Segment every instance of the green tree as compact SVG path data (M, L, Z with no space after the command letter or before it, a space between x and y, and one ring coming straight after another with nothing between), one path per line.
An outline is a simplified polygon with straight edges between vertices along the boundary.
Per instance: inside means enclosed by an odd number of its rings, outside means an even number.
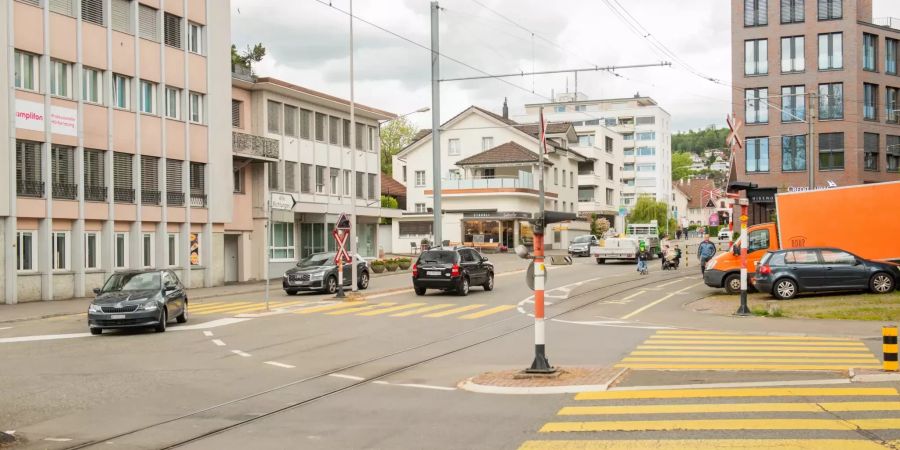
M666 230L666 223L668 208L666 203L657 201L651 196L644 196L639 197L634 207L627 216L626 219L629 224L634 223L648 224L653 220L656 220L660 231L660 235L664 234ZM669 218L669 224L668 229L670 233L674 232L677 228L677 223L673 218Z
M690 178L693 174L693 171L691 170L692 160L690 153L684 152L672 152L672 178L673 182L678 180Z
M262 60L266 54L266 49L262 43L258 43L253 46L248 45L246 49L239 53L234 43L231 47L231 54L232 64L242 66L252 71L252 64Z
M674 134L672 137L672 152L689 152L697 154L701 154L706 150L722 148L726 146L726 139L728 135L728 128L719 128L711 125L705 129Z
M418 130L408 119L402 117L391 121L381 128L380 134L381 140L381 172L390 175L392 174L392 157L405 147L411 143Z

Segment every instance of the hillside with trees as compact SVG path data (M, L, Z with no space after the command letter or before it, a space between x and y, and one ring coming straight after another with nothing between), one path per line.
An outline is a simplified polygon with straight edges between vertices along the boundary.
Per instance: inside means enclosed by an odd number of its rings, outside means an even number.
M689 152L701 155L707 150L716 149L721 149L726 147L726 141L728 134L728 128L717 128L711 125L705 129L672 134L672 152Z

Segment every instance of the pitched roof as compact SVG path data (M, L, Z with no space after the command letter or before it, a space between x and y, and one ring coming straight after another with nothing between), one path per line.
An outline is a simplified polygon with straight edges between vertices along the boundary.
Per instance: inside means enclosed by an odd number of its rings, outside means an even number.
M688 208L694 209L705 208L706 206L703 202L703 197L702 192L705 190L710 190L715 189L714 181L710 179L690 179L677 182L676 186L688 196Z
M510 119L497 114L480 107L474 105L471 107L498 120L508 125L518 125L518 123Z
M573 125L569 122L555 122L547 124L547 135L560 134L566 134ZM539 137L540 131L539 123L534 123L532 124L524 124L514 125L514 127L528 134Z
M391 196L398 197L406 196L406 187L401 183L394 179L390 176L386 174L382 173L381 176L381 193L385 195Z
M537 163L540 157L538 154L529 150L520 144L511 141L499 145L487 150L456 162L457 166L491 164L514 163ZM553 164L545 159L544 165L551 165Z
M269 83L281 87L335 102L342 105L349 106L351 101L345 99L294 84L278 79L270 77L262 77L255 79L257 84ZM397 115L380 109L356 103L355 108L388 118L394 118L398 117Z

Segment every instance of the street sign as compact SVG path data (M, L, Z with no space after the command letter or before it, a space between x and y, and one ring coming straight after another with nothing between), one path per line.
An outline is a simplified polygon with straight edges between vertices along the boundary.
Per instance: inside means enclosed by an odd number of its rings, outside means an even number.
M619 216L623 216L622 217L626 216L628 211L627 208L623 207L620 207L619 210Z
M740 120L729 115L728 114L726 121L729 128L729 134L727 140L727 142L732 150L733 151L737 149L743 149L743 144L740 137L739 131L742 124Z
M272 209L287 210L289 211L293 209L296 204L293 194L288 193L276 192L270 192L270 204Z
M335 230L350 230L350 225L349 216L343 212L339 217L335 224Z
M535 276L534 272L535 268L534 265L534 261L531 261L527 269L526 276L526 282L528 287L533 291L535 290ZM549 278L549 272L545 267L544 272L544 277L545 285Z
M336 254L334 260L335 264L339 264L342 262L348 263L352 262L352 258L346 249L346 242L349 236L349 230L340 229L336 229L331 233L336 243Z

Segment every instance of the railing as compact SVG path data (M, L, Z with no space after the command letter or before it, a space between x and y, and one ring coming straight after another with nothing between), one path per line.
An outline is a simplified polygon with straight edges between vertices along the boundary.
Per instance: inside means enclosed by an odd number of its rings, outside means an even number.
M161 198L161 192L158 190L149 190L141 189L141 203L147 205L159 205Z
M124 203L134 203L135 197L135 191L134 189L114 187L113 192L113 197L115 202Z
M596 198L592 197L585 197L579 196L578 201L581 202L594 202Z
M183 192L173 191L166 191L167 199L167 206L183 206L185 201L185 196Z
M488 189L511 188L537 189L536 185L530 175L517 178L509 177L482 178L468 179L446 179L442 181L442 189Z
M881 18L875 18L873 23L880 26L888 27L896 29L900 29L900 18L890 17L883 17Z
M73 184L63 183L52 183L52 194L53 198L64 199L68 199L73 200L77 198L77 185Z
M279 142L275 139L232 131L232 152L240 154L275 159L279 159Z
M198 193L190 193L190 203L191 207L207 207L207 195Z
M17 180L17 196L42 198L44 194L44 182L40 181L22 180Z
M238 64L231 64L231 72L233 77L246 81L255 82L256 78L253 73L250 67L245 66Z
M86 185L84 188L84 195L86 201L96 201L103 202L107 200L107 188L104 186L96 186Z

